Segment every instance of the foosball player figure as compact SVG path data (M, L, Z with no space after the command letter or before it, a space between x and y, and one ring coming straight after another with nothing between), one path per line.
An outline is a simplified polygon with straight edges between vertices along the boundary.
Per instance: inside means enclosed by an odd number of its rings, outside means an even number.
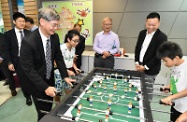
M82 107L82 103L79 104L77 110L78 108L77 112L77 116L80 116L80 114Z
M133 86L130 82L129 87L129 91L131 91Z
M105 122L109 122L108 121L110 110L108 107L105 112Z
M96 84L94 82L93 86L96 91Z
M124 81L125 84L126 82L127 84L128 80L125 76Z
M89 99L90 105L91 106L93 106L93 99L91 95Z
M99 83L99 87L103 86L102 85L102 80L100 80Z
M109 110L111 107L111 102L112 104L111 99L108 99L108 103L107 101L108 105Z
M127 95L128 90L126 86L124 89L124 94Z
M132 106L132 102L129 102L128 107L128 113L131 114Z
M139 96L140 92L137 88L135 92L137 97Z
M116 80L114 83L114 86L118 85L117 84Z
M114 88L114 94L116 94L117 88L117 86L115 84L113 90Z
M118 76L118 73L115 74L116 80Z
M105 88L107 88L105 84L104 86L103 89L104 87L104 91L105 93L107 89Z

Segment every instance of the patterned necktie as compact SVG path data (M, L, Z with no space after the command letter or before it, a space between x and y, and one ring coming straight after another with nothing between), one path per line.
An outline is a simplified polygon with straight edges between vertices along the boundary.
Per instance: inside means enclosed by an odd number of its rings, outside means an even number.
M18 31L20 32L21 41L23 37L23 32L22 31Z
M51 53L51 48L50 41L51 40L47 39L46 48L46 57L45 55L46 61L46 79L49 79L51 75L52 67Z

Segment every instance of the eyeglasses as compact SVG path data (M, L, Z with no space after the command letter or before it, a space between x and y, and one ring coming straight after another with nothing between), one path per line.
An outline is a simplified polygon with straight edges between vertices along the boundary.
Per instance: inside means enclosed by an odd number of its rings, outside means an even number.
M104 26L112 26L112 24L104 24Z
M59 26L59 24L55 23L51 23L50 21L46 21L54 28L58 28Z
M73 43L79 43L81 41L77 40L73 40L73 39L71 40L75 42Z

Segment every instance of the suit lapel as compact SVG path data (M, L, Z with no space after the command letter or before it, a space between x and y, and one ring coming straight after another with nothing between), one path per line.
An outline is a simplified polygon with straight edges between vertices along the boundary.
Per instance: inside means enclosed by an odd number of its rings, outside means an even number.
M55 48L54 41L55 40L54 36L51 36L51 40L50 38L51 44L51 58L54 59L54 52Z
M15 30L14 28L12 31L12 38L13 40L11 41L16 42L15 43L18 49L18 41ZM14 40L15 40L16 41L14 41Z
M159 32L159 29L157 29L157 30L153 36L150 43L150 47L149 45L150 48L155 45L155 44L157 40L157 36Z
M45 58L44 49L41 37L38 30L34 32L38 34L36 34L36 39L35 40L37 45L35 46L38 46L39 53L42 55L42 60L46 61L45 60Z

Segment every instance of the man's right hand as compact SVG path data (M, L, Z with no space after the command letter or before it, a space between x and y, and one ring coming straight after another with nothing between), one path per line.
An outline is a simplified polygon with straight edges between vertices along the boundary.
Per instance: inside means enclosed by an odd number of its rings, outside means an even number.
M14 65L13 64L9 64L8 67L9 70L11 71L15 71Z
M45 91L46 95L51 96L49 97L53 97L56 96L56 92L57 92L55 88L54 87L50 87L50 85Z

